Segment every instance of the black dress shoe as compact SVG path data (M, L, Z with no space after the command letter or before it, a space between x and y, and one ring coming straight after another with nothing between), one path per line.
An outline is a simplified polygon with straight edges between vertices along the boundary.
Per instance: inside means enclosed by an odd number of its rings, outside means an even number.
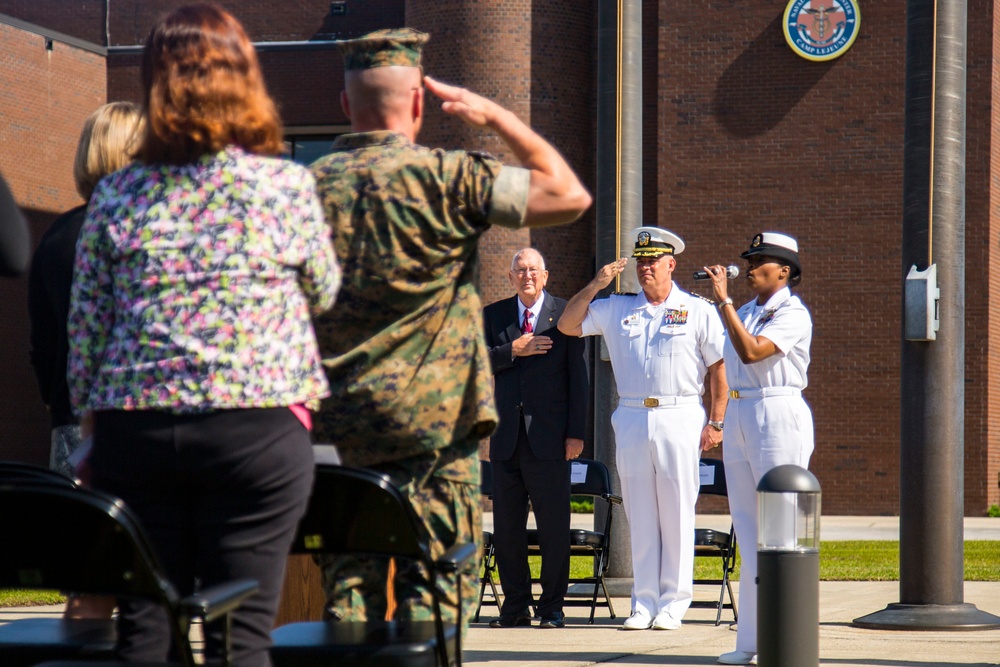
M489 626L493 628L527 627L531 625L531 616L529 610L525 609L519 612L508 614L502 614L497 618L490 621Z
M564 612L554 612L552 613L543 615L538 627L541 628L561 628L565 627Z

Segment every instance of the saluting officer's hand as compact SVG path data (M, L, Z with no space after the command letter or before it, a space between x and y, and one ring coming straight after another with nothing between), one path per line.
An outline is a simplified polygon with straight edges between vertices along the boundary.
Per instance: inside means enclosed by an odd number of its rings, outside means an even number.
M424 76L425 85L434 95L443 100L442 109L447 113L457 116L467 123L474 126L486 126L497 105L491 101L463 88L442 83L428 76Z
M602 289L608 286L616 276L623 272L627 265L628 261L628 257L622 257L602 267L593 280L593 283Z
M514 357L523 357L535 355L545 354L552 348L552 340L550 337L541 335L537 336L531 333L527 333L512 342L512 353Z

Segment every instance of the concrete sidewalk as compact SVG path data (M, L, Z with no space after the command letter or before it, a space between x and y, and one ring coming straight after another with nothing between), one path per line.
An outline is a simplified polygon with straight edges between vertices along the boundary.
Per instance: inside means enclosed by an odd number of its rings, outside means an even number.
M723 614L723 625L714 626L715 610L690 609L679 631L623 631L618 629L629 611L629 599L614 599L618 619L609 619L607 609L599 609L593 626L587 624L588 610L576 607L567 608L567 627L555 631L532 628L490 629L487 622L496 615L496 607L484 607L481 623L473 624L465 643L464 664L470 667L499 666L575 667L594 664L699 666L714 665L719 654L735 649L735 633L730 631L731 614ZM895 667L968 666L983 667L1000 665L1000 630L949 632L879 631L850 627L852 620L899 601L898 582L820 582L820 664L842 667ZM981 610L1000 616L1000 583L966 582L964 600ZM696 599L707 599L712 591L697 586Z
M680 631L620 631L620 626L629 611L629 599L613 599L618 618L610 619L607 609L598 609L593 626L587 623L589 610L579 607L567 607L567 627L556 630L532 628L490 629L487 622L496 616L496 607L484 606L480 623L472 624L464 645L464 664L470 667L581 667L594 664L698 666L715 665L717 656L735 648L735 633L730 631L731 613L724 613L722 625L714 626L715 610L691 608ZM899 601L898 582L820 582L820 664L841 667L997 667L1000 663L1000 630L949 632L879 631L850 627L852 620ZM980 610L1000 616L1000 583L965 582L964 600ZM0 624L17 618L58 617L62 606L41 607L0 609ZM717 589L696 586L696 599L710 599Z
M587 623L589 609L567 606L567 628L545 631L537 628L490 629L487 622L498 615L496 606L484 605L480 623L472 625L464 648L465 664L471 667L507 665L511 666L572 667L597 664L699 666L714 665L719 654L735 649L735 633L731 632L732 612L724 612L722 625L714 626L715 610L691 608L680 631L620 631L620 625L630 612L630 599L613 599L617 618L609 619L608 609L597 609L594 626ZM853 620L899 601L899 582L820 582L820 659L822 665L879 667L1000 666L1000 630L948 632L878 631L850 627ZM822 540L899 540L899 517L863 516L822 516L820 533ZM964 582L964 601L983 611L1000 616L1000 582ZM967 540L1000 540L1000 518L965 518L964 535ZM697 525L729 530L729 515L699 515ZM695 600L708 600L717 595L718 588L696 586ZM573 527L592 528L592 515L573 515ZM484 529L492 528L492 514L485 513ZM738 596L739 582L733 582Z

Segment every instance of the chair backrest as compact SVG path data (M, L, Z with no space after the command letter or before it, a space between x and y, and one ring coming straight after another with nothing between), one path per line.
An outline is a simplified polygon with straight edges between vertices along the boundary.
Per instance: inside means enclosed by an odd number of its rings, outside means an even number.
M480 460L480 494L488 498L492 498L493 492L493 478L492 463L488 460Z
M53 470L21 462L11 461L0 461L0 483L9 482L17 483L32 482L43 484L52 484L66 488L74 488L78 486L77 481Z
M137 519L120 499L90 489L51 483L0 479L0 533L3 537L3 546L0 550L0 588L56 589L69 592L148 600L166 610L172 638L182 665L195 665L193 651L188 640L192 610L210 621L220 611L223 615L257 589L257 582L233 582L228 590L182 600L160 565ZM213 610L201 610L214 605L220 605Z
M699 470L701 482L699 493L705 495L727 496L727 489L724 462L722 460L710 458L701 458Z
M571 495L585 495L605 497L612 495L610 474L607 468L602 462L589 459L577 459L572 461L571 476Z
M331 553L355 553L409 558L426 563L430 562L429 547L421 541L418 521L407 499L382 475L371 470L318 464L313 491L306 514L301 521L291 548L292 553L305 554Z
M0 533L3 537L4 548L0 550L0 587L57 589L72 592L147 599L173 605L179 596L164 575L136 520L120 500L95 491L79 488L66 488L52 484L17 483L9 484L0 481Z

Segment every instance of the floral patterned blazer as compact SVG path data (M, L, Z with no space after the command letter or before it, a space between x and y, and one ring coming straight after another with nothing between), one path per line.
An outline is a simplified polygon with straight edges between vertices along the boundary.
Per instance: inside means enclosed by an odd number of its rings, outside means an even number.
M233 146L185 165L133 164L103 179L93 193L78 244L68 324L69 348L68 380L73 411L152 409L182 413L234 408L314 405L329 392L310 317L332 307L341 277L312 177L305 168L286 160L253 155Z

